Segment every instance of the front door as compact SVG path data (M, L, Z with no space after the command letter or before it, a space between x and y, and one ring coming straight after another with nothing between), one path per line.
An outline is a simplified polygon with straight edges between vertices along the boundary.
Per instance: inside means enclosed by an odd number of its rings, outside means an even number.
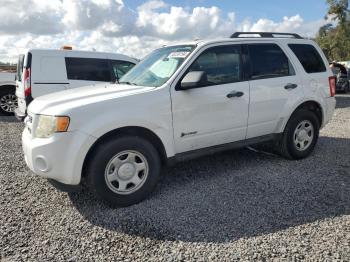
M184 152L237 141L245 139L247 128L249 97L249 83L242 80L243 71L242 73L241 45L230 45L209 47L200 53L199 55L189 67L180 79L178 85L180 84L182 78L190 71L203 71L206 79L198 87L187 90L177 90L173 87L171 90L173 121L175 148L177 153Z

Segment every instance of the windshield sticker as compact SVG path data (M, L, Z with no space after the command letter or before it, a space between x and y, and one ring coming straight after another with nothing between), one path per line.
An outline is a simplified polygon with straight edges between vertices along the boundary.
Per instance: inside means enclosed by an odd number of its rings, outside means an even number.
M190 52L184 51L181 51L177 52L173 52L169 54L167 58L184 58L188 56Z

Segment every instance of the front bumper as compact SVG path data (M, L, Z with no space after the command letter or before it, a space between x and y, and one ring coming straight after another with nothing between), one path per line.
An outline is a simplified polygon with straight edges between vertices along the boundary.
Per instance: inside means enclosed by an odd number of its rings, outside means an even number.
M16 108L14 112L15 114L15 116L18 120L23 121L25 119L26 115L26 114L21 112L19 109L20 108Z
M96 140L95 138L84 133L77 131L61 133L57 133L49 138L33 138L27 127L26 127L22 135L22 144L26 163L32 172L42 177L52 179L64 184L71 185L78 185L81 179L82 169L85 158L90 148Z
M23 98L17 97L18 105L18 106L15 110L15 114L16 118L22 121L26 116L27 106L26 100Z

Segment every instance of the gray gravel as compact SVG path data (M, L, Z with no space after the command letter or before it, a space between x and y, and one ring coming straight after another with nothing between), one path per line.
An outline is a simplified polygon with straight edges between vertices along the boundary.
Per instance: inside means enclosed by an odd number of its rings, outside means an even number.
M122 209L111 209L95 200L86 192L68 195L52 188L47 181L33 175L25 166L21 151L20 138L23 125L10 118L0 118L0 261L97 261L194 260L198 261L269 260L281 260L290 261L307 260L350 261L350 95L338 96L338 107L331 123L322 130L320 139L314 154L310 158L300 161L289 161L271 154L244 149L228 152L183 163L164 171L164 178L154 194L147 200L137 205Z

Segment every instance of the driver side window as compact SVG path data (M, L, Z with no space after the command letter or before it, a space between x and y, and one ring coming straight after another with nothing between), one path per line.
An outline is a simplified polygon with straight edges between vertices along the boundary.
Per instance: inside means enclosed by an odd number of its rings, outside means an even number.
M229 45L225 46L221 46L210 48L204 51L195 61L188 70L188 72L195 71L200 71L204 72L204 79L202 82L201 87L215 85L219 85L241 81L241 54L239 45Z

